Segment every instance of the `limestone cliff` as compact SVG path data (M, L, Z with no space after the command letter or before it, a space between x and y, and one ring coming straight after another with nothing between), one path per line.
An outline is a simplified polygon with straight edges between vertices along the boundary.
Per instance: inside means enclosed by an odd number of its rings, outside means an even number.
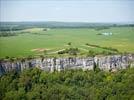
M119 55L105 56L87 57L77 57L59 58L36 58L28 60L18 60L12 61L4 60L0 61L0 75L2 75L4 73L12 70L21 71L24 69L30 68L37 67L45 71L49 71L52 72L56 70L59 71L67 69L78 69L80 68L84 70L91 70L97 65L101 70L105 70L107 71L112 70L123 69L128 67L129 65L130 67L134 66L134 54L129 54L127 55Z

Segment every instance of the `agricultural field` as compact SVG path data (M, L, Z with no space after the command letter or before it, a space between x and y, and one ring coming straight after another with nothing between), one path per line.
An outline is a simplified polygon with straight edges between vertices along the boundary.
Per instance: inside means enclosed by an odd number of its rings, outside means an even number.
M18 33L19 35L15 36L4 37L0 37L0 56L1 58L6 56L13 57L22 57L32 55L45 55L43 54L50 55L57 55L57 51L61 51L67 48L77 48L79 49L81 54L83 54L89 51L90 50L92 50L96 52L100 52L104 51L104 49L85 45L87 43L95 45L98 45L102 47L111 47L116 49L120 52L127 52L134 53L134 27L111 27L110 29L98 30L97 30L90 28L48 28L44 30L44 28L32 28L26 29L19 31L17 31ZM104 35L98 35L104 32L110 32L114 34L108 36ZM23 34L19 34L21 31ZM69 42L72 45L68 45Z

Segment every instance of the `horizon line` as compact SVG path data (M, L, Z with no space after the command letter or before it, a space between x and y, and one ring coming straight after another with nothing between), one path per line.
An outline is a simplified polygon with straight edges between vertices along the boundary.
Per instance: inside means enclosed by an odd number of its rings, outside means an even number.
M53 22L66 23L133 23L134 25L134 21L132 22L133 21L128 21L116 22L117 21L113 22L97 22L93 21L95 22L90 21L92 22L88 21L52 21L54 20L50 21L42 21L44 20L40 21L32 21L28 20L30 21L0 21L0 23L3 22L19 22L17 23L22 22Z

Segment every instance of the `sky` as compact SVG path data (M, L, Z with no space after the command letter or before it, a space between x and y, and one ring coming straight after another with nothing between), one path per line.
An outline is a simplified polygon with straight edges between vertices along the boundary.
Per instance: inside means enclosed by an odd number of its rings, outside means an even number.
M44 21L53 21L72 22L134 22L134 0L0 0L0 21Z

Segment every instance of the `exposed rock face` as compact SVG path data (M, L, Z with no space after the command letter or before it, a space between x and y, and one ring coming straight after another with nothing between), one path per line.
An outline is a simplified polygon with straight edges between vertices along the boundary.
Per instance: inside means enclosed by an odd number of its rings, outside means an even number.
M92 57L82 58L78 57L60 58L47 58L41 59L43 58L38 58L27 60L19 61L21 60L13 61L1 61L0 64L0 75L2 75L4 73L12 70L21 71L24 69L30 68L37 67L45 71L49 71L52 72L56 70L59 71L67 69L78 69L80 68L84 70L92 70L96 65L102 70L114 70L127 68L129 65L130 67L134 66L134 54L129 54L127 55L116 55L110 56Z

